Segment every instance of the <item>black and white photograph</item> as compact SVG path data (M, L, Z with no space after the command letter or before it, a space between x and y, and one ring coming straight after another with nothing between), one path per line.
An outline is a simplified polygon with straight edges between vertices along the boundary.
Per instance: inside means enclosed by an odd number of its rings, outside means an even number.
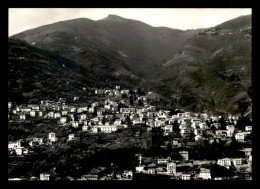
M254 129L252 117L252 8L8 8L8 147L8 182L30 181L43 182L59 181L82 182L99 182L172 181L179 180L184 183L190 180L217 180L234 180L239 181L252 180L252 142Z

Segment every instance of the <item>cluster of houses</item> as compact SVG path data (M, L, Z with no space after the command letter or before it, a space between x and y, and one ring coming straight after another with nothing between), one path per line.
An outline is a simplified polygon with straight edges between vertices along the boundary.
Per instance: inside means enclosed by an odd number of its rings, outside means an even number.
M226 177L212 177L211 170L212 169L206 168L209 165L217 164L217 165L225 167L229 170L232 165L238 170L242 168L248 167L252 162L252 148L245 148L241 151L245 151L246 158L225 158L214 160L189 160L189 151L184 151L182 150L178 152L182 156L182 160L173 160L169 157L165 158L157 158L157 163L149 163L143 164L141 160L149 159L153 159L150 157L143 157L139 154L139 162L138 166L136 166L135 170L135 174L140 174L161 175L165 175L170 177L170 179L183 180L209 180L213 179L216 180L220 180L229 179ZM180 167L185 167L186 171L177 171ZM197 166L196 171L193 167ZM191 169L187 169L188 166ZM250 179L252 178L247 178Z
M96 89L94 94L98 95L109 96L104 100L91 103L87 106L71 105L66 104L66 99L61 97L58 101L42 100L37 104L30 104L14 106L12 102L8 102L8 117L9 121L24 122L35 119L57 120L57 127L71 127L80 129L83 132L89 132L93 134L102 133L112 133L127 128L131 125L138 125L142 124L147 126L147 132L151 131L153 127L162 128L164 137L175 132L172 125L177 122L179 127L179 133L182 138L193 137L195 141L202 139L207 139L210 143L217 139L228 140L233 136L239 143L244 143L246 136L251 134L252 130L252 126L246 126L244 131L236 130L234 125L239 118L231 115L228 118L227 123L232 120L233 124L227 124L226 129L221 129L221 124L217 122L221 117L214 116L210 116L205 113L199 113L185 112L174 115L170 115L170 111L164 110L159 110L154 106L150 105L147 100L147 96L155 94L152 92L148 92L147 95L139 96L137 100L142 101L143 107L136 104L131 105L124 99L119 97L123 95L130 97L130 90L121 90L119 85L111 90L105 89ZM176 167L180 166L184 162L173 161L169 158L164 159L158 159L157 165L153 164L145 166L141 165L141 159L139 165L135 171L136 173L151 174L159 174L172 175L177 178L184 180L189 180L193 178L211 179L210 170L202 168L198 174L183 172L180 173L176 172ZM51 145L59 140L55 132L46 133L45 137L36 135L28 139L29 145L32 147L36 145ZM121 180L133 178L133 171L126 171L121 174L109 175L102 177L95 175L84 175L78 180L96 180L117 179ZM16 141L9 141L8 147L10 155L14 155L21 156L30 153L22 144L23 138ZM227 167L231 165L231 162L238 167L245 162L241 159L224 158L216 161L219 165ZM189 151L181 151L179 152L186 164L189 163ZM50 174L40 174L40 180L50 180ZM76 133L70 133L67 137L67 141L74 141ZM245 151L248 163L251 163L252 159L251 152ZM178 140L172 140L172 145L178 147L182 145ZM74 102L80 102L79 97L74 97ZM210 125L206 124L207 119L214 122ZM138 93L135 89L133 92ZM212 130L213 126L216 131Z

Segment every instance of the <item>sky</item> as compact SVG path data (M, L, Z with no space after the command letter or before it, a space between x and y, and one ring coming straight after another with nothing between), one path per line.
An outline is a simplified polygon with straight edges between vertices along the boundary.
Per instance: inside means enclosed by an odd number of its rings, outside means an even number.
M53 23L60 21L68 20L78 18L88 18L92 20L98 20L106 17L110 14L114 14L128 19L132 19L141 21L153 26L162 26L182 30L204 28L212 27L239 16L252 14L252 9L244 8L227 8L223 9L217 8L212 9L204 8L201 9L197 8L187 8L189 9L175 8L9 8L8 15L8 35L11 36L26 30Z

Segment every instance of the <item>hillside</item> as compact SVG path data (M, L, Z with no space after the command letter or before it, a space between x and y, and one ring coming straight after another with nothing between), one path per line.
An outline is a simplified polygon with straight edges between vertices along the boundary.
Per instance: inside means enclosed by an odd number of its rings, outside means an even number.
M162 80L158 86L160 90L162 85L165 87L164 93L178 100L179 105L189 107L190 109L200 111L206 109L209 111L217 111L221 113L228 113L246 112L251 105L251 97L248 93L251 89L251 77L252 73L251 66L251 28L245 29L250 26L251 22L247 22L252 16L245 16L229 21L215 27L206 30L201 34L190 38L179 51L171 58L163 64L161 72L158 77Z
M74 74L76 85L69 85L75 91L81 90L84 85L97 87L118 84L130 87L143 87L149 90L154 90L165 97L172 100L174 105L179 108L183 108L193 111L205 111L221 113L247 113L251 111L251 15L239 17L210 28L184 31L162 27L154 27L139 21L124 18L114 15L110 15L103 19L96 21L85 18L74 19L55 23L28 30L10 37L11 41L15 39L25 40L28 44L20 43L18 49L27 46L31 49L33 56L40 57L40 61L34 59L34 64L37 68L39 73L45 73L46 65L35 63L50 61L42 52L49 52L56 61L51 70L53 80L45 80L67 90L63 93L68 94L69 86L65 88L63 81L57 82L57 78L67 79L66 73ZM65 67L68 71L55 73L64 60L70 63L74 71L70 71L71 67ZM38 76L30 76L18 74L13 81L8 83L14 83ZM10 58L17 54L16 50L11 51L9 56L9 66L14 66L12 62L18 62ZM45 90L45 85L41 85L35 90ZM38 78L37 83L46 78ZM23 66L11 69L24 69ZM18 90L16 85L12 89ZM25 91L20 89L20 93Z
M131 86L141 81L140 79L127 70L125 68L123 63L118 63L116 58L99 53L93 56L93 53L86 47L80 52L84 54L82 58L83 63L76 63L55 53L35 47L23 41L15 39L9 39L8 54L8 100L18 104L23 103L33 103L38 102L39 99L57 99L61 97L66 97L71 100L75 96L79 96L83 100L87 100L87 98L93 94L93 87L112 87L116 84L124 86ZM113 75L108 71L113 70L119 72L124 72L129 75ZM85 87L86 91L82 91L83 87Z

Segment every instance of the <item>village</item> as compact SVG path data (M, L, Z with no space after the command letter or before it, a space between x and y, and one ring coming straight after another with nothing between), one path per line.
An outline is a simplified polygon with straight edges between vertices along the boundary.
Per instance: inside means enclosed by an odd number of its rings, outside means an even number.
M96 136L97 140L89 143L97 148L108 148L112 149L123 148L130 144L141 149L159 149L159 151L150 150L149 153L144 150L133 155L134 165L127 169L104 171L107 167L97 166L84 174L78 176L64 175L67 180L83 181L88 180L141 180L145 178L158 178L176 180L251 180L252 166L252 124L237 128L238 116L228 115L225 119L221 116L210 115L206 113L196 113L184 111L178 111L174 112L151 105L151 99L157 98L157 94L150 91L146 93L136 90L122 89L118 85L113 89L95 89L94 94L99 99L91 103L82 105L80 97L75 96L69 105L66 98L61 98L57 101L51 100L40 100L38 104L28 104L16 105L12 102L8 102L8 123L17 129L22 124L29 125L34 132L23 138L15 137L9 138L8 147L9 159L25 158L35 153L36 150L47 149L55 150L76 143L80 143L88 135L90 139ZM45 170L36 175L30 175L18 177L10 177L9 180L34 180L47 181L64 179L54 175L56 167L49 170ZM214 154L216 149L224 148L225 152L218 151ZM129 140L124 132L129 132ZM231 147L236 153L230 152ZM135 95L136 99L129 97ZM160 148L163 152L160 155ZM212 151L207 151L208 147Z

